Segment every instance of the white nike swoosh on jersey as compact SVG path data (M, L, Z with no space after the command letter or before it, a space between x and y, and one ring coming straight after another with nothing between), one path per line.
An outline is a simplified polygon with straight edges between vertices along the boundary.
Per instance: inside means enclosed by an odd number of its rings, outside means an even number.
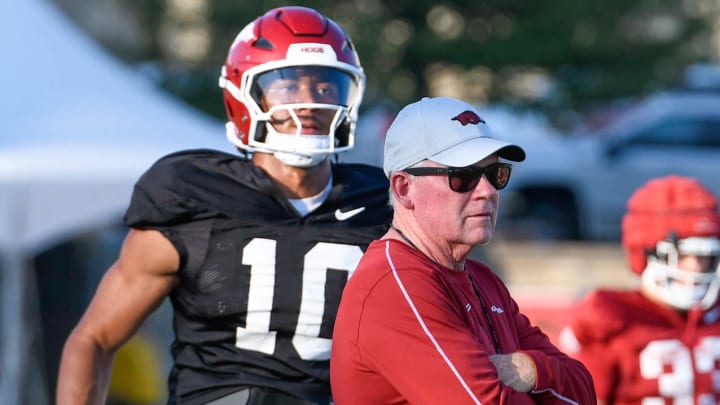
M335 216L338 221L344 221L364 211L366 207L363 206L358 208L347 211L343 211L339 209L338 208L335 212Z

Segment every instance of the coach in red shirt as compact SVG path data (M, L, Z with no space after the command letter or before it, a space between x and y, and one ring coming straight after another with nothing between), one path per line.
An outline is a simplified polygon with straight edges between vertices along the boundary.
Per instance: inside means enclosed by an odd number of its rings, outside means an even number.
M526 155L520 147L491 137L486 123L469 104L450 98L425 98L404 108L387 131L383 169L389 179L394 212L392 227L383 237L370 245L344 290L335 326L331 358L331 382L334 401L338 405L355 404L560 404L595 404L596 399L590 374L581 363L567 356L554 346L545 334L522 314L503 282L484 264L466 258L473 248L489 241L494 230L500 190L507 185L511 172L511 161L523 161Z

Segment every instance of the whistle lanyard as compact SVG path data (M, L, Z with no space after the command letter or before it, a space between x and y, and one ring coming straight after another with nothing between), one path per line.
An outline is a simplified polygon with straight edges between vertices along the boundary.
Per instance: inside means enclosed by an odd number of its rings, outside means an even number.
M469 278L474 291L479 300L481 304L483 313L488 323L489 327L493 340L495 351L497 355L501 353L499 345L499 341L492 321L487 309L486 305L471 275L468 272L468 278Z

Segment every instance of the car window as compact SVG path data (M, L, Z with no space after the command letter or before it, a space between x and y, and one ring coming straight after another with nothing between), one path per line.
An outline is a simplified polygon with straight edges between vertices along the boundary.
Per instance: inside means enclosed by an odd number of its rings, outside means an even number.
M713 119L693 120L682 120L666 121L638 133L630 142L633 145L643 145L681 147L705 147L720 148L720 116L717 120Z

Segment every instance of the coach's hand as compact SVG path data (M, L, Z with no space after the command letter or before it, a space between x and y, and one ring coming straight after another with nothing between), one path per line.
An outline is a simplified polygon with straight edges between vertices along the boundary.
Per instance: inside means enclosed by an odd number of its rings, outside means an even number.
M502 354L490 355L489 359L494 365L498 372L499 378L503 383L519 392L528 392L535 387L537 377L535 364L529 356L520 352L516 352L511 354Z

